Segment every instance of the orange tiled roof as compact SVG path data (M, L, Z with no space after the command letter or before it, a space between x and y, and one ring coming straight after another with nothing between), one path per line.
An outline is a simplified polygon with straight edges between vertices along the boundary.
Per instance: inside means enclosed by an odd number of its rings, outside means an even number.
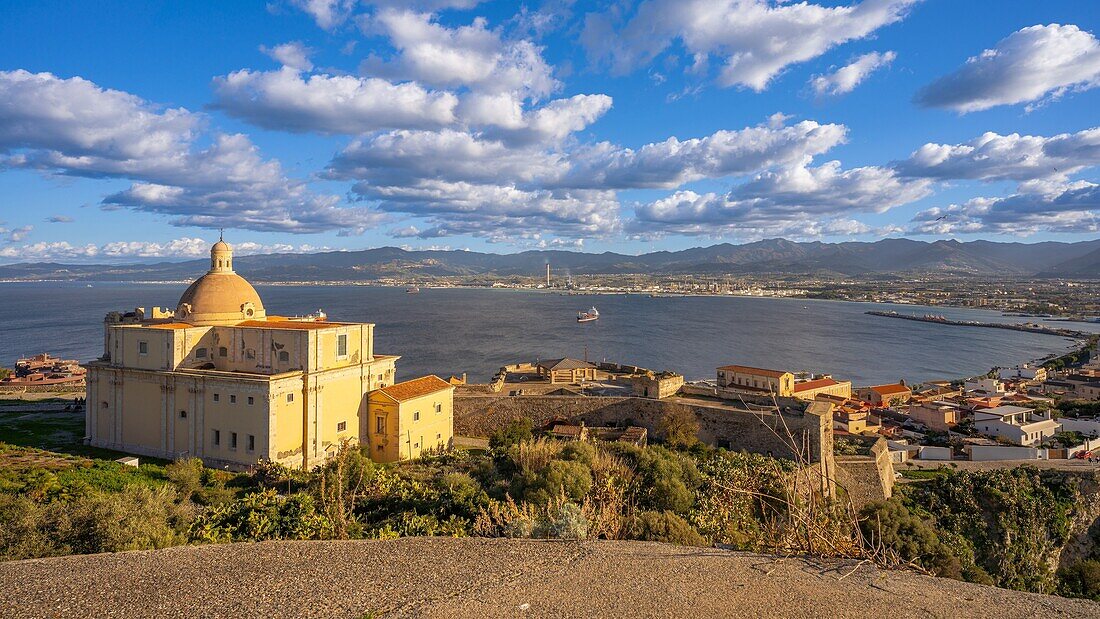
M383 388L379 391L399 402L408 400L423 396L443 390L453 388L450 384L434 375L427 376L407 381Z
M783 371L751 367L752 366L734 365L726 365L718 368L718 370L724 370L756 375L767 376L775 378L779 378L788 373Z
M807 381L800 383L796 383L793 388L793 392L799 392L838 385L838 381L830 378L824 378L815 380Z
M910 392L910 389L904 385L898 384L890 384L886 385L871 386L870 389L881 395L887 395L908 392Z

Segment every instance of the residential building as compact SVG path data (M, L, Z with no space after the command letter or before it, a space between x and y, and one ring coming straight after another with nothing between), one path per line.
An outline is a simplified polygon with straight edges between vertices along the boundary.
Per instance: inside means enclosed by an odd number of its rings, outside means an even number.
M847 399L851 397L852 390L850 381L839 381L829 376L825 376L803 381L795 381L792 392L793 397L806 400L814 400L820 395L829 395Z
M793 393L795 378L791 372L738 365L728 365L717 368L717 382L719 388L727 388L742 389L766 392L782 397L791 397Z
M1022 379L1030 381L1043 382L1047 377L1047 369L1041 366L1033 366L1029 364L1024 364L1009 368L1001 368L999 371L999 378L1003 380L1018 379Z
M994 378L982 377L984 378L971 379L964 382L964 393L969 396L992 397L1006 396L1009 392L1002 381Z
M198 457L211 466L242 468L266 459L289 466L308 468L324 461L343 441L366 442L369 435L369 393L393 385L397 356L374 353L374 324L330 321L322 312L307 317L286 317L269 314L255 288L233 270L233 251L221 240L212 247L210 269L183 293L174 311L111 312L105 319L103 356L88 365L86 434L92 446L167 459Z
M913 420L920 423L931 430L939 432L945 432L959 423L961 419L961 408L957 403L942 401L926 402L909 407L909 417Z
M857 397L866 402L876 407L886 407L902 405L908 403L912 395L912 391L902 382L894 384L879 385L861 388L857 392Z
M440 451L451 448L453 441L453 385L433 375L399 383L373 391L369 395L369 408L368 441L372 460L379 462L391 462L418 457L427 450Z
M1059 430L1060 424L1047 413L1039 413L1034 409L1023 407L1006 405L993 408L974 411L974 426L976 431L984 435L995 438L1001 438L1018 445L1027 446L1035 446L1040 444Z
M549 380L552 384L571 383L577 383L596 380L597 374L596 366L586 361L568 358L561 358L537 362L536 367L537 374Z

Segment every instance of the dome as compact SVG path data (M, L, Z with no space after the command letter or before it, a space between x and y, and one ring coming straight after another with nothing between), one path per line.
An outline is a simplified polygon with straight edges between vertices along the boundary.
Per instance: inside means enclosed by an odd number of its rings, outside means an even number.
M220 239L211 249L211 267L208 272L190 285L180 298L176 312L176 318L195 325L220 325L233 324L245 320L265 318L266 314L259 295L250 283L232 270L232 248Z

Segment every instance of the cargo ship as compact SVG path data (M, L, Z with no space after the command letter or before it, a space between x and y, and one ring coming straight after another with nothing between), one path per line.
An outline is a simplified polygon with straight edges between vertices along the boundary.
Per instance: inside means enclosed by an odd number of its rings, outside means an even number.
M588 322L598 320L600 314L594 306L587 311L577 312L577 322Z

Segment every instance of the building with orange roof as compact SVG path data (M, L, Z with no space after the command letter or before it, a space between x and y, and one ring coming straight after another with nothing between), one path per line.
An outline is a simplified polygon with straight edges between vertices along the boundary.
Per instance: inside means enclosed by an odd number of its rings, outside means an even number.
M839 381L828 375L812 375L803 372L798 374L788 371L762 368L740 365L727 365L717 368L717 382L719 388L728 389L765 392L781 397L793 397L806 400L814 400L818 394L829 394L848 399L851 395L851 381Z
M346 441L365 443L370 439L369 393L393 386L398 357L374 352L374 324L331 321L321 312L305 317L270 316L254 286L233 270L233 249L221 239L211 249L210 269L184 291L175 310L138 308L131 312L112 312L105 317L102 357L88 365L87 386L86 441L93 446L166 459L199 457L210 466L243 468L265 459L304 469L321 463Z
M430 375L375 390L369 394L369 422L367 430L367 439L372 459L378 462L391 462L418 457L427 450L440 451L451 448L453 441L453 384L436 376Z
M857 391L857 397L866 402L877 407L885 407L901 405L908 403L912 396L912 390L903 382L889 384L879 385L861 388Z

